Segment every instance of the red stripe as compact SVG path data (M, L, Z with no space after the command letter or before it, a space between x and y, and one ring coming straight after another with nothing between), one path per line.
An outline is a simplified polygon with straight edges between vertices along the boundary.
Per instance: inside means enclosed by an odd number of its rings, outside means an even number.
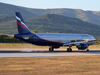
M22 28L26 28L27 29L26 27L21 24L21 23L17 21L17 24L21 26Z
M64 44L64 43L52 41L44 39L41 38L41 39L49 42L58 43Z

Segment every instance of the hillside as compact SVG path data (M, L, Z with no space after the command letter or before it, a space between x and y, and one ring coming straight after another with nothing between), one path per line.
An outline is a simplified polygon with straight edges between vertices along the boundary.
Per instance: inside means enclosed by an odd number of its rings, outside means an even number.
M26 18L38 17L49 13L49 14L53 13L51 14L55 14L62 15L68 17L77 18L82 20L85 21L96 24L100 25L100 11L86 11L79 9L70 9L66 8L56 9L33 9L34 7L33 8L29 8L17 6L3 3L0 3L0 15L4 14L5 16L5 14L8 15L6 14L14 16L16 11L23 13L21 14L24 15L25 19Z
M85 21L96 24L100 25L100 11L86 11L79 9L66 9L68 8L64 9L63 8L61 9L32 9L28 8L30 9L25 9L32 12L35 14L38 14L39 16L44 15L48 13L51 14L51 13L54 14L62 15L68 17L77 18L82 20Z
M0 1L0 15L13 15L14 16L16 11L19 12L20 12L26 17L24 18L36 17L37 15L24 9L23 7L13 5L2 3Z
M61 15L51 14L47 14L39 17L33 18L31 18L25 19L26 23L31 31L33 30L37 30L39 32L43 32L47 33L46 32L52 33L56 32L54 33L81 33L94 35L96 37L100 37L100 32L99 34L100 30L100 26L98 25L96 25L86 22L83 21L75 18L66 17ZM14 17L15 16L12 16L6 15L6 17L2 17L5 15L1 15L0 18L1 22L0 20L0 33L9 34L13 34L17 33L17 28L16 21Z

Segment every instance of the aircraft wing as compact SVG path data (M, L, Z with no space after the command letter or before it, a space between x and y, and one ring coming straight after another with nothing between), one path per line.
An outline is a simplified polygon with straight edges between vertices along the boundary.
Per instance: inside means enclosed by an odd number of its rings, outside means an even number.
M85 39L81 40L75 40L67 41L67 42L63 44L63 46L67 46L78 45L82 43L86 43L90 40L88 39Z

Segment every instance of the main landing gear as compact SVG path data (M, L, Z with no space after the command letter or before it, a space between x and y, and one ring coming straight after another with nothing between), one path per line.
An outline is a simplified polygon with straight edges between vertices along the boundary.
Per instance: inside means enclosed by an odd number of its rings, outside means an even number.
M70 45L68 49L67 47L67 52L72 52L72 48L71 50L72 45Z
M71 48L67 48L67 52L72 52L72 49Z
M54 46L50 46L49 51L52 52L53 52L55 47L52 47ZM67 48L67 52L72 52L72 50L69 46L69 48ZM58 47L56 47L56 48L60 48Z
M54 48L51 46L49 49L49 51L54 51Z
M60 46L50 46L49 51L53 52L55 47L55 49L60 48Z

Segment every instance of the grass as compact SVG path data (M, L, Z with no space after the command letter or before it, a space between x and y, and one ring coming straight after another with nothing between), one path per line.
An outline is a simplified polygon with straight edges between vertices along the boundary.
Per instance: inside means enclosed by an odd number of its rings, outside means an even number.
M7 48L11 49L15 49L26 48L32 48L30 49L35 48L36 48L40 49L38 48L43 49L49 49L49 47L47 46L38 46L27 43L0 43L0 49L9 49ZM98 44L97 46L96 44L94 45L89 46L89 49L100 49L100 45ZM60 47L61 49L65 49L69 47ZM76 46L71 47L74 49L77 49Z
M32 58L0 58L0 75L100 75L100 56L77 56L75 57L48 57ZM18 49L19 48L33 48L48 49L48 47L42 46L37 46L29 44L24 44L26 43L20 44L21 43L17 44L14 44L0 43L0 49L7 48L11 49L12 48ZM93 45L88 48L90 49L100 49L100 45ZM65 49L67 48L65 47L60 47ZM73 47L74 49L77 47Z
M0 75L100 75L100 56L77 56L75 57L49 57L33 58L0 58Z

